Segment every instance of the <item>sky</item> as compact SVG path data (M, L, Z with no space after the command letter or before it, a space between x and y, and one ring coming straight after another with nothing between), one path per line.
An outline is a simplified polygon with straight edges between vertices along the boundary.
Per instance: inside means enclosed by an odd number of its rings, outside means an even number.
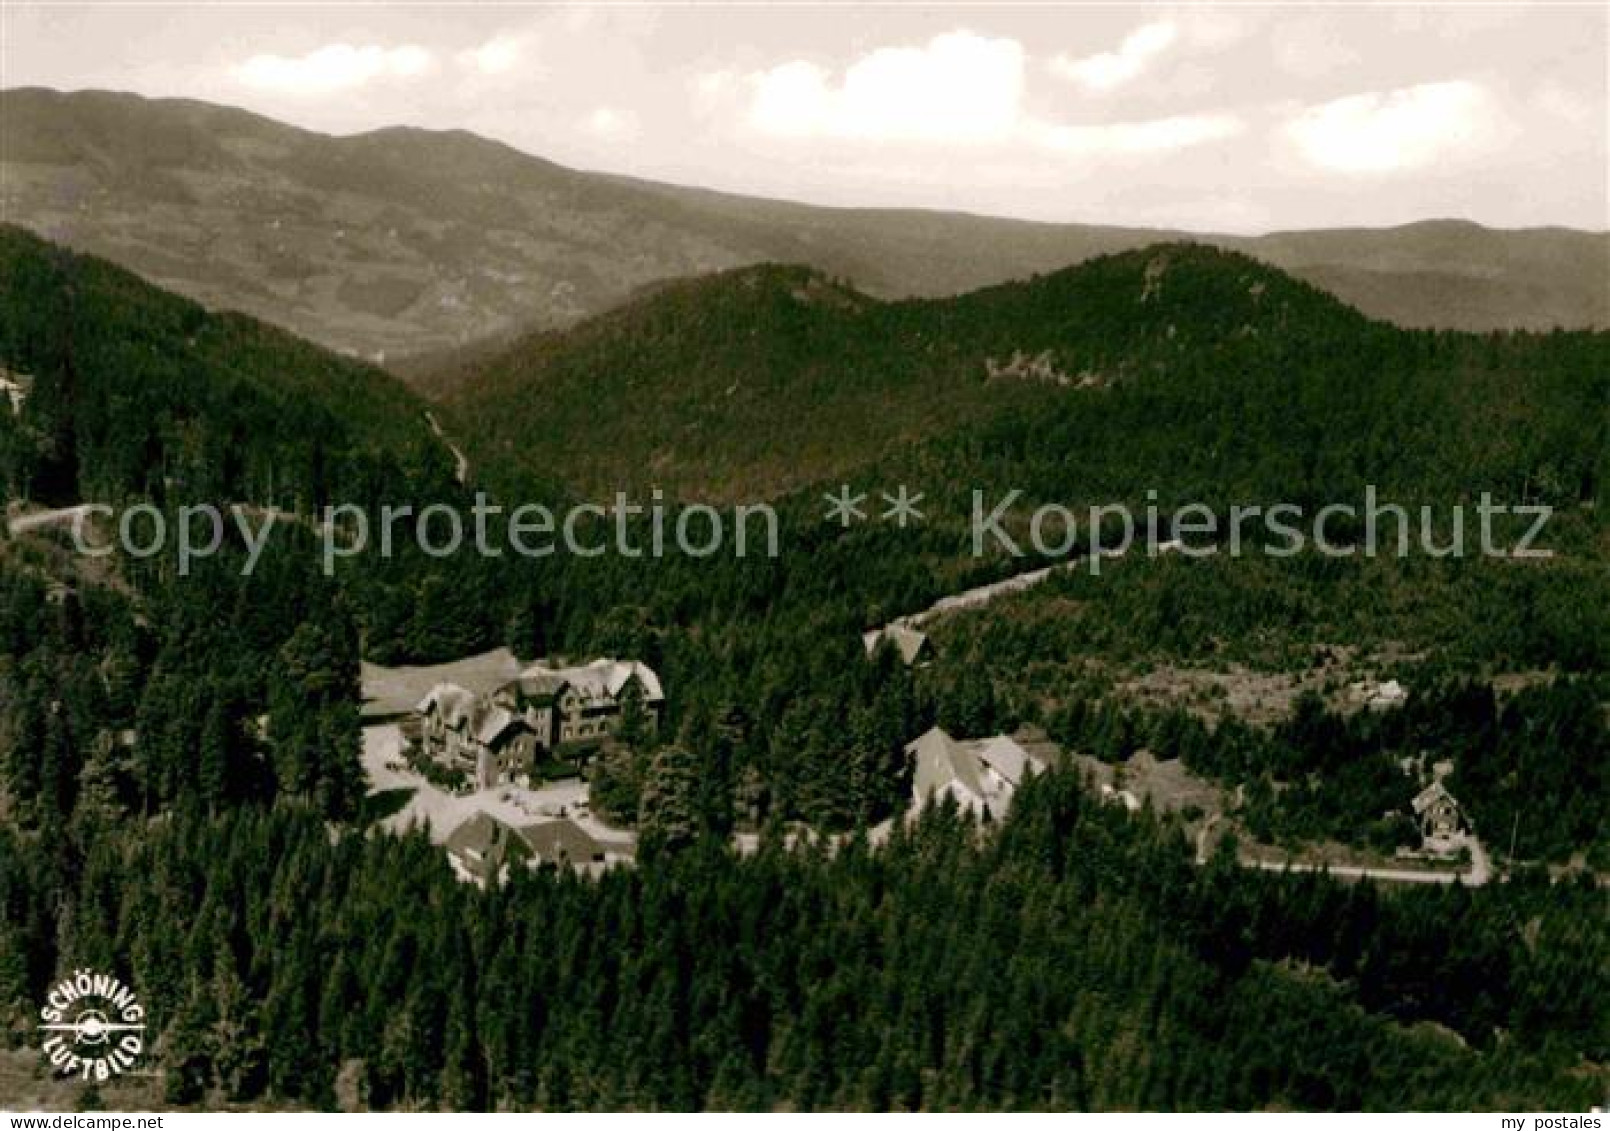
M112 89L233 104L313 130L346 134L397 124L466 129L571 166L824 204L945 208L1034 219L1248 232L1463 217L1496 226L1610 227L1610 4L1288 5L1037 4L964 5L343 5L338 3L36 4L0 1L0 86Z

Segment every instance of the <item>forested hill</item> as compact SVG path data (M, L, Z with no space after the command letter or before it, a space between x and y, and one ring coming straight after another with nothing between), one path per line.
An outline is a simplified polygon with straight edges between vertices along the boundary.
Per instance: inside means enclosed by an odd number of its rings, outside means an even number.
M1048 446L1046 437L1072 429L1110 452L1109 478L1148 474L1158 487L1175 486L1181 466L1201 467L1199 489L1320 490L1383 473L1413 488L1497 477L1527 490L1542 477L1564 502L1592 496L1603 476L1606 334L1487 335L1406 331L1372 321L1307 284L1241 255L1190 244L1169 244L1100 258L1048 275L954 298L883 303L806 267L763 266L677 283L568 331L537 335L443 380L462 434L492 459L509 459L596 493L654 485L690 496L758 498L854 473L914 441L945 442L946 459L998 469L1032 463L1035 475L1081 482L1091 468L1090 452Z
M0 413L0 474L9 497L60 503L133 497L245 500L291 508L315 508L334 498L365 501L407 478L421 483L450 477L451 458L428 430L420 401L393 377L373 367L346 359L240 314L213 314L101 260L64 251L12 225L0 226L0 366L30 387L20 414Z
M1609 1048L1603 894L1589 878L1551 886L1539 868L1484 887L1402 891L1240 869L1227 849L1200 867L1181 816L1096 803L1068 771L1026 784L1007 820L980 829L945 809L896 828L883 848L784 846L786 829L864 830L905 811L913 786L903 747L933 724L974 736L1041 722L1059 743L1118 761L1145 744L1229 785L1248 778L1249 826L1289 837L1366 836L1413 796L1397 759L1459 759L1455 786L1482 830L1507 828L1523 861L1602 860L1604 585L1597 558L1536 567L1454 562L1444 574L1377 562L1128 560L1115 572L1041 587L1047 602L936 631L937 660L919 669L862 653L860 631L943 592L933 562L959 559L949 530L812 524L781 557L427 555L421 548L351 560L326 577L299 524L273 539L249 577L234 545L183 578L157 561L115 560L116 580L47 599L48 540L22 536L0 556L0 1056L34 1067L40 990L85 964L123 976L147 1009L147 1070L98 1098L113 1107L238 1105L403 1108L1581 1108L1603 1096ZM1400 333L1243 258L1173 245L950 301L880 304L805 268L762 268L680 284L569 334L530 341L490 403L465 419L528 466L606 481L615 468L776 488L855 460L910 460L945 477L1034 475L1037 489L1134 487L1161 470L1175 488L1260 492L1298 470L1315 492L1384 466L1428 491L1511 482L1534 498L1597 499L1602 490L1606 334L1503 338ZM416 401L387 377L237 316L219 316L9 229L0 234L0 365L33 381L20 418L0 405L7 476L31 497L277 502L466 500ZM389 662L455 659L499 644L520 655L629 656L653 665L669 691L665 721L590 766L590 803L641 832L639 863L594 880L543 871L491 892L460 883L426 837L378 834L396 794L370 795L359 752L360 657ZM1487 689L1437 691L1426 671L1400 715L1352 723L1314 708L1266 736L1097 699L1132 667L1265 655L1310 670L1321 647L1387 643L1496 667L1560 665L1560 679L1500 705ZM52 1105L96 1099L30 1075ZM728 851L737 830L759 835L753 856Z
M571 169L467 132L394 128L346 137L327 136L223 105L96 91L0 91L7 140L0 158L0 210L33 230L117 262L213 307L244 310L331 347L397 360L573 322L616 306L645 284L761 262L806 262L883 298L950 295L1184 234L1086 223L1044 223L909 209L826 208L669 185ZM1402 325L1473 329L1607 326L1610 322L1610 234L1562 229L1495 230L1459 220L1432 220L1391 228L1196 237L1292 271L1373 315Z

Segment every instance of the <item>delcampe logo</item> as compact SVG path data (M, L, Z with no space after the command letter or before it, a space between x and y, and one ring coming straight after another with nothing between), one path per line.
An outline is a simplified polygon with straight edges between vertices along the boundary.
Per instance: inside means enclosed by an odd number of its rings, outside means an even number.
M105 1081L134 1067L144 1050L145 1013L132 989L116 977L83 968L60 980L48 993L40 1013L40 1030L47 1034L40 1047L54 1068L62 1075L75 1075L87 1081Z

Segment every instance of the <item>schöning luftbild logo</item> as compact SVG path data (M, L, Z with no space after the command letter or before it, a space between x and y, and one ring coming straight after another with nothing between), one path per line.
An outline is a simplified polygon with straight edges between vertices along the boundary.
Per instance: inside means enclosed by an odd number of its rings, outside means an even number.
M117 977L82 968L59 981L46 995L44 1007L40 1011L40 1030L47 1034L40 1047L54 1068L62 1075L77 1076L86 1081L105 1081L134 1067L144 1050L145 1013L133 991Z

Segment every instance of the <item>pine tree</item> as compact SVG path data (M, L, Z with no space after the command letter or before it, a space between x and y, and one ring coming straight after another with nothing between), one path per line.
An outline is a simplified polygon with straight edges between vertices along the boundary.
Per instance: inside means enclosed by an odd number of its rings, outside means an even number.
M198 753L198 783L202 799L206 804L215 809L228 801L231 793L231 763L234 755L229 715L222 699L214 698L209 705L202 728L200 749Z
M698 767L692 755L679 744L662 747L654 756L643 786L639 810L639 851L646 858L688 847L698 838L701 828L698 807Z

